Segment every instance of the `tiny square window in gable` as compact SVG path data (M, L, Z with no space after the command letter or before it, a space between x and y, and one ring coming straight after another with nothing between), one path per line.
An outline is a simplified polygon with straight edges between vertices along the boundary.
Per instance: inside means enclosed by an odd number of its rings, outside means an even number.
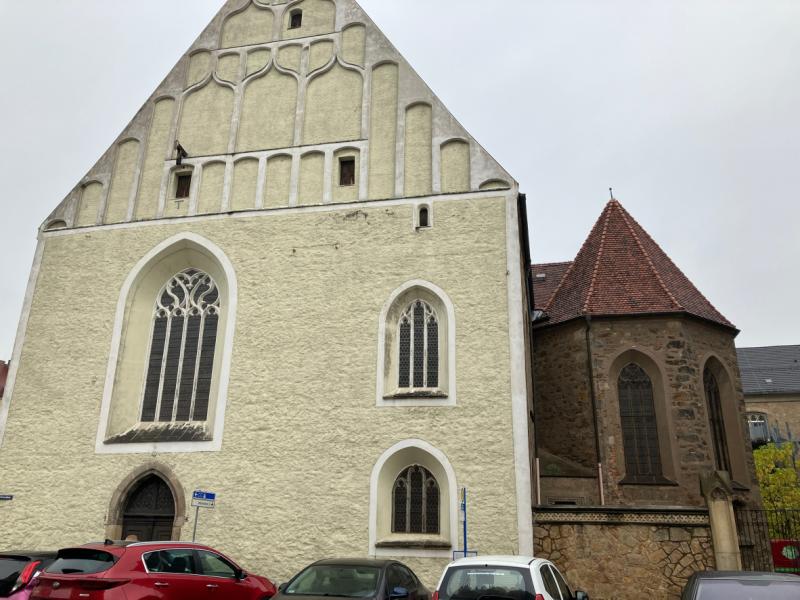
M176 178L175 199L187 199L190 195L192 176L191 172L176 173Z
M339 162L339 186L351 186L355 185L355 157L342 157Z
M290 18L289 29L299 29L302 25L302 10L295 10L290 13Z

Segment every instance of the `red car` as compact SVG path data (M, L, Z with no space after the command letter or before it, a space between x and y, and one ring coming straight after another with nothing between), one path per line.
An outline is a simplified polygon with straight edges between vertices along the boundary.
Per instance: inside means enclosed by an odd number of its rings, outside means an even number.
M108 541L59 550L55 561L41 574L31 596L31 600L59 599L82 600L265 600L277 593L274 584L266 578L246 572L230 559L212 548L198 544L179 542L116 543Z

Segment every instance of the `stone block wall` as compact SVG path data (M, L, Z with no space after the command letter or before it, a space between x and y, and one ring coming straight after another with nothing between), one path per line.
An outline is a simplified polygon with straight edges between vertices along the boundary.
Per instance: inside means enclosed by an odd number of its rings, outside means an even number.
M592 319L588 345L591 348L596 417L593 415L587 361L586 322L582 320L539 329L535 332L536 427L542 476L542 499L544 505L550 496L565 496L572 486L564 477L590 477L596 474L596 463L593 466L595 418L599 436L600 460L603 463L605 504L622 506L705 506L699 484L700 476L716 469L702 374L706 365L715 365L723 402L727 440L737 500L756 507L760 501L755 477L733 331L689 317L639 317ZM652 378L665 485L642 485L627 481L616 380L620 370L629 362L638 362ZM574 463L595 468L595 473L569 473L567 467Z
M536 556L549 559L561 570L573 588L586 591L592 600L678 600L683 587L693 572L714 569L715 565L711 536L706 514L702 511L662 514L635 512L607 512L600 509L592 513L568 514L551 512L536 515L534 534Z

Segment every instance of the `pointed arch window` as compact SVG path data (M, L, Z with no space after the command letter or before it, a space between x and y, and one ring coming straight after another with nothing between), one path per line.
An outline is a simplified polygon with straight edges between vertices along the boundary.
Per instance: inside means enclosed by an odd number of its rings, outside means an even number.
M207 420L216 342L220 311L220 291L211 276L197 269L186 269L170 278L160 291L154 306L150 345L141 413L141 422L201 422Z
M439 323L436 312L428 303L421 300L416 300L409 305L400 317L398 325L399 350L398 389L436 389L439 385Z
M392 533L409 533L438 534L440 529L439 517L440 497L439 485L435 478L430 471L419 465L415 465L405 469L396 479L393 488L392 507L393 505L392 528Z
M620 371L618 382L619 404L623 438L626 473L626 477L633 480L655 482L663 477L652 381L643 368L635 363L630 363Z
M714 452L715 466L717 470L730 472L730 459L729 455L723 416L721 396L719 386L717 379L710 369L706 368L704 371L704 385L705 393L708 409L710 427Z

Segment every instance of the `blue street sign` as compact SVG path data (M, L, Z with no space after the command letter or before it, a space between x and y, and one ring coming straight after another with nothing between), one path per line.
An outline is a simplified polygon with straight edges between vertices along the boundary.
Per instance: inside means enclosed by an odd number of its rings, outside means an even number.
M12 501L14 497L13 495L1 494L0 495L0 501Z
M192 502L192 506L198 508L214 508L215 504L216 495L215 493L199 490L193 491Z

